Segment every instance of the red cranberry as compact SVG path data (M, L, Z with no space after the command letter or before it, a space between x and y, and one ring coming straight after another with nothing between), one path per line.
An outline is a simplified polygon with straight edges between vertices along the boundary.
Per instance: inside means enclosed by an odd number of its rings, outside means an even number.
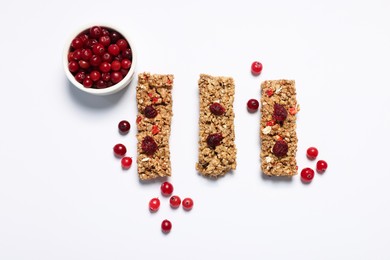
M111 42L116 43L121 37L121 36L118 32L114 31L113 30L110 34Z
M73 39L71 45L74 49L79 49L83 47L83 41L79 38L81 37L77 37Z
M130 130L130 126L131 127L129 122L127 120L123 120L119 122L118 127L119 131L122 133L126 133Z
M184 209L187 210L191 210L193 207L194 203L192 199L190 198L185 198L182 203Z
M123 58L121 54L119 54L115 56L114 59L115 60L121 62Z
M122 51L128 48L128 42L124 39L119 39L116 43L120 50Z
M84 33L81 34L77 37L79 37L83 43L84 45L85 43L89 38L88 34Z
M82 50L80 49L76 49L72 54L72 59L76 61L79 61L81 58L81 54Z
M103 72L109 72L111 69L111 64L107 62L102 62L99 66L100 71Z
M132 50L129 48L122 51L122 57L127 59L132 60Z
M98 80L96 83L96 88L101 89L106 88L107 87L107 83L106 82L102 80Z
M87 61L81 60L77 63L79 63L80 68L85 69L87 69L91 66L90 65Z
M283 122L287 117L287 110L282 105L275 103L274 105L274 109L273 116L274 120L280 123L284 123Z
M146 136L143 140L141 144L141 147L144 153L148 155L152 155L157 151L158 147L156 143L152 137L148 136Z
M80 71L82 72L78 72L75 76L76 81L79 81L77 82L82 83L86 77L86 75L84 71Z
M89 39L84 43L84 47L87 48L88 48L92 49L93 45L96 45L94 44L98 43L96 39Z
M220 103L214 102L216 103L211 104L209 107L210 111L215 115L219 116L224 114L226 110L225 109Z
M211 134L208 136L206 141L208 145L211 149L215 149L216 147L216 146L220 145L223 138L222 134L218 133L213 133L215 134Z
M119 157L121 157L125 155L127 151L126 147L122 144L118 143L120 144L116 144L113 149L115 155Z
M165 219L165 220L162 221L161 228L164 233L169 233L171 231L172 227L172 225L170 221Z
M314 177L314 170L313 170L310 168L304 168L303 170L302 168L301 175L301 180L304 182L311 182Z
M103 81L108 82L111 80L111 74L107 72L108 73L102 73L101 77Z
M157 198L152 198L149 203L149 208L151 212L155 212L159 209L160 205L160 200Z
M98 81L101 77L101 75L99 71L94 70L94 71L91 72L90 75L92 81Z
M263 67L261 63L257 61L256 61L252 63L251 67L251 71L253 75L259 75L261 72Z
M132 62L128 59L122 59L121 63L121 67L124 69L130 69Z
M74 61L70 61L72 62L69 62L68 67L70 72L74 73L78 71L79 70L79 66L78 62Z
M316 158L318 155L318 149L314 147L310 147L307 149L307 153L306 154L308 159L312 160L316 159Z
M175 196L170 197L170 206L173 208L178 208L180 206L181 202L181 200L179 196L173 195Z
M109 30L105 29L107 28L102 28L102 35L105 36L109 36L110 34Z
M99 43L106 47L110 45L111 41L111 39L108 35L104 35L99 38Z
M101 56L102 55L105 53L105 49L103 45L104 44L99 43L97 43L93 45L92 49L94 54Z
M259 102L255 99L250 99L249 101L248 99L247 106L248 111L253 112L257 111L259 107Z
M112 83L116 84L116 83L120 82L123 78L123 76L120 72L116 71L115 71L111 73L111 79Z
M173 192L174 189L172 184L169 182L163 182L160 187L162 195L166 196L170 196Z
M286 155L288 151L288 147L287 143L283 140L278 140L274 145L272 151L274 155L278 157L282 157Z
M92 55L91 59L89 60L90 64L91 65L96 67L99 66L102 61L101 57L97 55L93 54L95 55Z
M111 62L113 59L111 55L112 54L110 54L107 52L106 52L101 56L102 60L102 61L109 62Z
M93 54L91 50L92 49L83 49L81 53L81 58L86 61L89 61Z
M129 70L125 69L121 69L120 71L123 77L125 77L127 74Z
M93 81L89 78L85 78L83 81L83 86L86 88L91 88L93 84Z
M94 26L90 28L90 36L95 39L98 39L101 35L102 37L102 28L99 26Z
M115 61L112 61L111 66L111 70L115 71L119 71L121 68L121 62L117 60L113 60Z
M130 157L123 157L121 160L121 165L123 169L129 169L131 167L132 163L132 158Z
M150 118L154 118L156 117L158 113L156 109L151 105L147 106L146 106L144 110L144 113L145 117Z
M109 53L114 56L118 55L120 52L120 50L117 44L110 44L108 47L108 53Z
M316 168L317 172L321 173L325 172L328 166L327 162L323 160L319 160L316 164Z

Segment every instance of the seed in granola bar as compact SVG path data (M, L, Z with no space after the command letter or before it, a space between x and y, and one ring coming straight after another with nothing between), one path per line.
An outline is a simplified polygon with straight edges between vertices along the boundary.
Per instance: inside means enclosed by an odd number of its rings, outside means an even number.
M210 134L207 138L207 143L210 148L215 149L216 146L220 145L223 138L222 134L218 133L213 133L215 134Z
M174 189L172 184L171 183L166 181L162 183L160 189L163 196L170 196L173 192Z
M251 67L251 71L253 75L259 75L261 72L263 67L262 63L261 63L257 61L256 61L252 63Z
M313 170L310 168L304 168L303 170L302 168L301 175L301 180L304 182L311 182L314 177L314 170Z
M214 103L209 106L211 113L215 114L213 115L217 115L219 116L224 114L226 110L225 109L220 103L214 102L216 103Z
M157 110L151 105L147 106L146 106L144 110L144 115L148 118L153 118L157 116Z
M259 107L259 102L255 99L251 99L249 100L248 100L247 104L247 108L249 112L256 112Z
M316 159L316 158L318 155L318 149L314 147L310 147L307 149L307 153L306 154L308 159L312 160Z
M126 133L130 130L130 126L131 127L129 122L127 120L123 120L119 122L118 127L119 131L122 133Z
M277 141L276 141L274 146L273 147L272 151L274 155L278 157L282 157L286 155L288 151L288 147L287 143L283 140L279 140Z
M327 162L323 160L319 160L316 164L316 168L317 172L321 173L325 172L328 166Z
M122 144L118 143L120 144L116 144L113 149L115 155L119 157L121 157L125 155L127 151L126 147Z
M280 123L284 123L283 122L287 117L287 112L285 108L281 105L276 103L274 105L274 109L273 116L274 120Z
M142 149L144 153L148 155L152 155L156 152L158 147L156 143L152 137L148 136L146 136L143 140L141 146Z

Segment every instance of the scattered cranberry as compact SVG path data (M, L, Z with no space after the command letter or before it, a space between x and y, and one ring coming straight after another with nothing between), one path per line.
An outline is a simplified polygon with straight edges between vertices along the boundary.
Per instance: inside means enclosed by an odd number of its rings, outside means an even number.
M93 38L98 39L101 35L102 37L102 28L99 26L94 26L90 28L90 36Z
M152 198L149 203L149 207L150 211L155 212L159 209L160 205L160 200L157 198Z
M261 63L257 61L256 61L252 63L251 67L251 71L253 75L259 75L261 72L263 67Z
M209 147L213 149L217 148L215 147L219 145L220 145L223 138L222 134L218 133L213 133L215 134L211 134L208 136L206 141Z
M248 111L252 112L256 112L258 110L259 106L259 102L255 99L250 99L249 101L248 99L247 106Z
M316 164L316 168L317 172L321 173L325 172L328 166L327 162L323 160L319 160Z
M170 221L165 219L165 220L162 221L161 228L164 233L169 233L171 231L172 227L172 225Z
M282 157L286 155L288 151L288 146L286 142L282 140L277 140L279 141L276 141L274 146L273 147L272 151L274 155L278 157Z
M275 103L274 105L274 109L273 116L274 120L282 124L287 117L287 113L286 109L282 105Z
M127 120L123 120L119 122L118 127L119 131L122 133L127 133L130 129L131 125L130 124Z
M162 195L166 196L170 196L173 192L173 185L169 182L163 182L160 187Z
M122 144L118 143L120 144L116 144L113 149L115 155L119 157L121 157L125 155L127 151L126 147Z
M170 199L170 206L173 208L178 208L180 206L181 202L181 200L179 196L174 195L174 197L173 195Z
M132 158L130 157L123 157L121 160L121 162L122 168L127 169L129 169L131 167L132 163Z
M226 110L225 109L220 103L214 102L216 103L211 104L209 107L210 111L215 115L219 116L224 114Z
M183 208L186 210L191 210L193 207L194 203L192 199L190 198L185 198L182 203Z
M312 160L316 159L316 158L318 155L318 149L314 147L310 147L307 149L307 153L306 154L308 159Z
M304 182L311 182L314 177L314 170L313 170L310 168L304 168L303 170L302 168L301 175L301 180Z
M141 147L144 153L148 155L152 155L157 151L158 147L156 143L152 137L148 136L146 136L143 140L141 144Z
M151 105L147 106L146 106L144 110L144 113L145 117L150 118L154 118L156 117L158 113L156 109Z

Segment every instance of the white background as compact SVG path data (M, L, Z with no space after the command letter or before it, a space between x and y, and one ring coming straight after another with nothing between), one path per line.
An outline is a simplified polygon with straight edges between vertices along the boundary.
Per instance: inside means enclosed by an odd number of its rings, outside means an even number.
M389 168L390 96L388 75L390 67L390 1L304 1L192 1L73 1L6 1L0 8L1 35L0 152L0 260L39 259L304 259L390 259L390 172ZM169 180L173 182L177 196L194 198L195 205L192 211L172 210L159 192L160 181L145 184L138 181L135 163L128 172L121 169L119 160L113 156L112 147L121 141L128 147L128 155L136 157L135 121L136 113L135 90L136 80L125 90L112 96L100 97L85 94L70 85L64 75L61 56L65 41L76 29L90 23L108 23L124 28L134 41L139 61L136 72L171 73L175 75L173 96L174 100L171 142L172 176ZM299 150L297 156L299 167L315 167L315 163L306 159L305 152L309 146L316 146L320 152L319 159L325 159L330 166L325 174L316 176L310 185L303 184L298 175L291 179L270 179L261 175L259 157L259 112L250 115L246 110L246 100L260 97L260 84L264 79L295 79L301 109L298 122ZM235 112L236 137L238 166L235 172L215 181L201 177L196 173L198 108L197 81L200 73L234 77L236 85ZM124 118L132 123L130 134L122 136L117 132L117 123ZM162 203L159 213L151 214L148 210L148 200L158 195ZM250 75L250 65L256 59L265 65L260 77ZM165 217L172 221L173 229L167 236L160 232L160 223Z

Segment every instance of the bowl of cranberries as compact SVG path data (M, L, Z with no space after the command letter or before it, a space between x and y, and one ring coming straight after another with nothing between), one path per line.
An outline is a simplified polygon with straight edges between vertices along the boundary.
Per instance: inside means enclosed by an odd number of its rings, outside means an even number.
M66 75L70 82L79 89L85 92L97 95L106 95L115 93L128 86L133 77L136 63L136 57L133 50L133 45L128 37L121 31L111 26L98 25L85 27L74 34L66 44L63 55L63 63Z

